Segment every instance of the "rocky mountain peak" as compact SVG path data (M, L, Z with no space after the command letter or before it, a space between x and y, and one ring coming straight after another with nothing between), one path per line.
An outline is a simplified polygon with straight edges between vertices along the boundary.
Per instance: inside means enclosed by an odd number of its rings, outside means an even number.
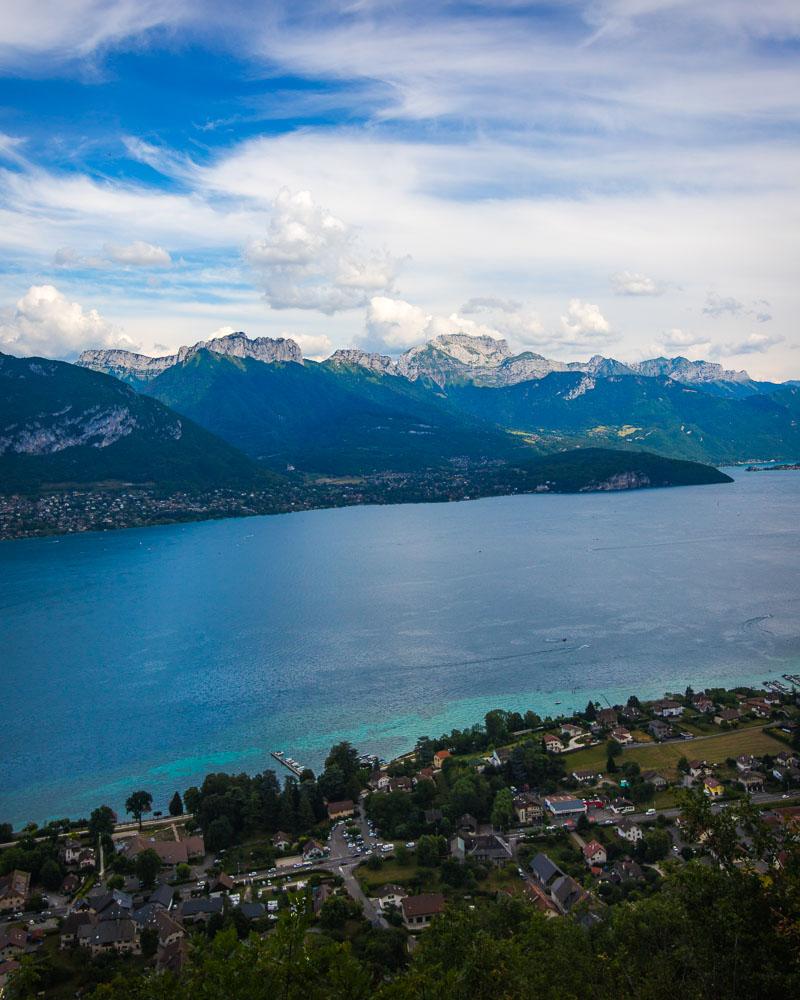
M380 374L399 376L402 374L395 360L388 356L356 349L338 349L326 362L332 366L361 367Z

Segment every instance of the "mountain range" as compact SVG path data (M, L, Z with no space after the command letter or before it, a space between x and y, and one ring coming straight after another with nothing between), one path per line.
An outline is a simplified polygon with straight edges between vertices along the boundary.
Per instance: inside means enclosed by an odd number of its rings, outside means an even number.
M84 353L78 364L114 375L209 430L267 466L282 472L288 465L307 472L335 475L367 474L387 470L409 471L467 461L519 461L531 455L579 447L606 447L652 451L666 456L717 464L772 458L794 460L800 452L800 390L797 385L758 382L743 371L729 371L712 362L663 357L629 364L597 356L586 362L554 362L531 352L513 355L503 340L459 334L439 337L396 357L342 349L322 363L306 360L292 340L249 339L240 333L193 345L165 358L153 359L120 351Z

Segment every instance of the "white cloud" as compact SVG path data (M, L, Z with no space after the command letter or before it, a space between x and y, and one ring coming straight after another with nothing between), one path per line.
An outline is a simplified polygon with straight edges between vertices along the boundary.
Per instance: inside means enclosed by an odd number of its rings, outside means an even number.
M496 297L472 297L461 308L460 312L465 315L500 312L507 313L514 313L519 311L522 307L522 303L516 300L495 298Z
M106 244L103 249L105 254L109 260L128 266L139 267L169 267L172 263L170 255L164 248L141 240L124 245Z
M20 356L73 357L86 348L120 347L129 349L136 346L121 330L110 323L95 308L85 311L79 303L70 301L52 285L31 286L17 302L15 307L4 310L0 315L0 345L4 351Z
M356 231L326 209L316 204L308 191L292 192L283 187L273 202L271 218L266 238L252 241L246 249L246 258L256 272L266 300L273 309L301 308L318 310L330 314L341 310L365 305L375 293L391 290L397 264L388 254L370 251L361 246Z
M664 286L651 277L643 274L627 271L616 272L611 278L612 288L616 294L635 296L657 296L664 293Z
M308 334L282 333L282 336L294 340L300 347L304 357L314 360L323 360L333 354L334 346L330 338L325 334Z
M598 305L573 298L569 303L566 315L561 316L561 329L566 343L570 343L576 346L604 342L610 339L611 328L609 323L602 314Z
M735 356L753 354L762 354L784 341L783 336L752 333L740 341L726 343L714 348L712 353L716 356Z
M706 302L702 310L703 314L715 317L719 317L727 314L735 316L743 313L745 309L743 303L733 297L729 296L725 297L713 292L707 295Z
M710 347L710 342L707 336L684 330L677 328L673 328L664 333L659 339L660 345L670 350L679 350L703 346Z

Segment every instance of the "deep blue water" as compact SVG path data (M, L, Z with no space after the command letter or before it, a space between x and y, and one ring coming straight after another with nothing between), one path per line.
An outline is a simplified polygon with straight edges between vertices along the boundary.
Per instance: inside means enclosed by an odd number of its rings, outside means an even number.
M268 751L279 748L316 767L329 744L343 738L385 756L409 748L418 736L476 722L491 706L548 711L584 705L590 696L609 698L765 678L800 670L800 472L735 473L734 485L577 496L518 496L455 504L357 508L2 543L0 547L0 647L2 687L0 718L0 819L14 822L83 814L104 801L117 808L137 786L153 791L157 807L211 770L259 770L272 764Z

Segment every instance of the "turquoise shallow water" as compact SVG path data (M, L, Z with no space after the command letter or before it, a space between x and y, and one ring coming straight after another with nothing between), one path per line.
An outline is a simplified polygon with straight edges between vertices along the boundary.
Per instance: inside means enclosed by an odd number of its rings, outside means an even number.
M590 695L609 698L765 678L800 670L800 473L735 473L731 486L575 496L506 497L459 504L356 508L0 544L0 669L4 688L0 735L0 819L14 822L85 813L102 801L118 808L132 788L148 787L162 809L175 787L181 790L210 770L255 771L271 765L270 750L279 748L316 767L330 744L342 737L385 756L409 748L418 736L470 724L494 706L549 711L584 705Z

